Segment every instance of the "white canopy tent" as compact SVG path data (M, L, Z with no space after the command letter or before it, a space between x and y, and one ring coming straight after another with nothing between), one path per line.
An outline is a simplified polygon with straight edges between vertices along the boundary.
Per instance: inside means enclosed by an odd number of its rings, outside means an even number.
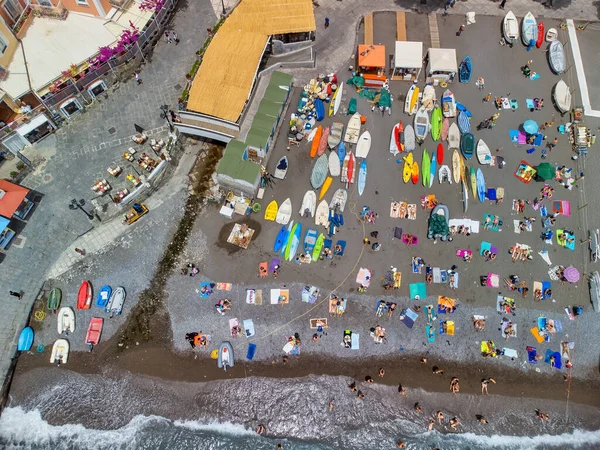
M454 79L458 71L458 66L455 49L430 48L428 51L428 68L427 75L437 81L452 82Z
M421 71L423 62L423 42L401 41L396 41L395 44L394 67L393 76L398 77L405 81L413 81L417 79Z

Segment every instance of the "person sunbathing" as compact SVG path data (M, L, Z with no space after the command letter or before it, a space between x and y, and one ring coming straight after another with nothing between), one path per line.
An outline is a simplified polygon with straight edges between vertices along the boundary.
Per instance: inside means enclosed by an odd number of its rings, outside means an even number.
M485 320L472 318L472 320L476 331L483 331L485 328Z
M426 282L427 284L431 284L433 281L433 274L431 273L427 273L426 278Z
M534 301L540 301L543 299L543 295L541 289L537 289L535 290L534 291Z

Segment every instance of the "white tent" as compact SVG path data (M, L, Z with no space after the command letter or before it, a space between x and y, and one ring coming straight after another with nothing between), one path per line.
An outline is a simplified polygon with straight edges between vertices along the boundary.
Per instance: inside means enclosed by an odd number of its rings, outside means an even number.
M458 72L458 66L455 49L446 49L430 48L428 52L429 67L428 70L428 76L440 81L452 81Z
M400 41L396 41L395 44L394 69L393 75L399 77L404 80L411 81L418 78L422 67L423 59L423 42Z

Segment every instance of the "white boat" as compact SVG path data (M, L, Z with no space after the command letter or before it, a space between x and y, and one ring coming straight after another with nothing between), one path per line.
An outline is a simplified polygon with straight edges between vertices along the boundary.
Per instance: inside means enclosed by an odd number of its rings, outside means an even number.
M56 364L60 365L61 363L66 364L68 360L69 350L69 342L65 339L57 339L53 345L50 360L52 364L56 363Z
M287 156L283 156L278 162L275 170L273 175L274 177L275 178L283 180L286 176L289 165Z
M339 212L343 213L344 211L347 200L347 191L344 189L337 189L329 205L330 209L334 210L338 207Z
M105 310L106 312L111 314L111 318L115 314L120 316L124 303L126 297L126 293L124 288L120 286L113 290L110 299Z
M477 146L476 152L478 161L482 165L490 165L492 161L492 158L490 150L486 143L481 139L479 139Z
M345 136L344 137L344 141L354 144L358 142L360 132L361 120L360 114L355 113L350 119L346 128Z
M343 130L343 124L339 122L334 122L331 126L329 134L327 140L328 146L331 150L340 143L342 138Z
M408 152L414 151L416 147L416 142L414 130L412 126L413 125L407 125L404 132L404 141L405 151Z
M522 23L521 32L521 37L522 41L525 46L529 46L531 41L536 42L538 35L537 21L531 12L528 12L525 16Z
M547 42L551 42L557 39L558 35L558 33L556 29L554 28L549 28L546 33L546 37L545 38Z
M518 22L513 12L509 11L505 16L503 20L503 35L506 42L510 44L513 44L518 41L519 37L519 29Z
M553 92L553 97L555 104L561 113L566 113L570 111L571 105L571 94L568 85L561 79L555 86Z
M594 271L590 279L590 293L591 301L593 308L594 312L600 312L600 275L598 271Z
M456 104L455 100L454 95L448 88L443 94L442 99L442 112L444 117L452 118L456 116Z
M416 86L414 84L412 85L411 85L407 93L405 103L404 111L405 113L410 115L411 113L411 107L410 109L412 98L414 94Z
M393 128L391 134L389 149L390 153L394 156L395 156L400 152L397 143L396 137L398 132L399 124L398 122Z
M327 227L329 222L329 206L326 200L322 200L319 204L316 211L315 218L315 223L318 227L320 225Z
M315 214L316 202L316 193L312 190L308 190L305 194L302 203L301 207L299 211L300 216L306 217L307 209L309 214L313 218Z
M551 68L556 74L560 74L564 72L565 68L565 55L564 48L560 40L555 40L551 42L549 47L548 54L549 63Z
M355 155L358 158L367 158L371 145L371 135L369 131L365 131L360 137L357 144Z
M334 104L334 110L333 115L335 116L337 113L341 104L343 92L344 84L345 83L341 82L336 92L337 92L336 99L335 97Z
M234 355L232 347L230 343L226 341L221 343L219 348L218 359L218 368L223 368L226 372L227 366L232 367L234 366Z
M339 157L337 153L338 152L333 151L329 153L329 158L328 162L330 175L333 177L336 177L340 175L341 171L341 166Z
M436 101L436 94L435 89L432 85L428 85L424 87L423 95L421 101L421 107L425 107L426 111L430 111L434 108Z
M280 224L284 225L288 224L291 218L292 210L292 206L291 199L287 198L279 207L275 221Z
M460 148L460 141L461 137L460 130L456 123L454 122L450 125L449 129L448 136L449 149L456 149Z
M416 138L418 142L423 142L427 135L429 130L429 125L430 125L428 112L424 106L421 106L417 112L415 116L414 123L414 129Z
M438 175L439 183L442 184L445 182L452 184L452 178L450 169L448 165L441 165L439 169Z
M69 307L61 307L58 313L57 328L58 334L63 334L67 335L75 331L75 317L73 309Z

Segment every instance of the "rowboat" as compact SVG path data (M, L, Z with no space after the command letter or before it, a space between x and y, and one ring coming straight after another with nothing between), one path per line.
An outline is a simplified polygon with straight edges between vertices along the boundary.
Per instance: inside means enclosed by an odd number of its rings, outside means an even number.
M309 254L313 251L315 246L318 235L318 231L317 230L312 228L308 228L305 237L303 247L304 245L304 251Z
M344 211L347 200L347 191L344 189L337 189L329 205L330 209L334 210L338 209L342 214Z
M505 41L509 44L514 44L519 38L519 29L518 22L513 12L509 11L505 16L503 20L503 33Z
M317 128L312 141L310 153L310 157L313 158L316 156L319 146L321 138L322 132L322 126L319 125Z
M367 169L367 164L365 159L361 163L359 168L358 179L357 188L358 186L358 192L360 196L363 194L366 185Z
M329 172L332 177L336 177L340 175L341 170L341 166L339 157L337 153L332 151L329 155L328 160Z
M343 93L344 84L342 81L337 89L333 100L334 106L334 110L333 115L336 115L338 111L341 104Z
M106 285L101 287L96 300L96 306L100 308L104 308L108 302L112 292L112 288L110 286Z
M394 156L396 156L399 152L398 137L397 139L399 123L398 125L397 123L393 128L391 134L389 148L390 153Z
M328 170L328 159L327 155L321 155L317 160L313 168L310 181L313 188L316 189L320 188L323 184L327 176Z
M276 168L273 175L274 177L275 178L283 180L286 176L289 165L288 164L288 160L287 156L283 156L278 162L276 166Z
M426 148L423 151L421 167L421 172L422 184L425 188L429 186L430 176L430 169L431 163L429 154Z
M331 126L327 141L329 148L332 149L341 142L343 131L343 124L339 122L334 122Z
M350 184L354 183L355 173L355 158L353 152L348 152L344 160L344 161L341 173L341 181L346 184L346 188L347 190Z
M431 135L433 140L435 141L439 140L441 136L442 126L442 113L440 107L436 106L432 111L431 126Z
M436 95L435 88L431 85L426 85L423 91L423 94L421 100L421 107L424 107L427 111L431 111L434 107L436 102Z
M421 106L418 111L415 117L414 121L414 125L415 135L418 142L422 143L426 137L429 130L429 116L425 107Z
M327 148L328 144L328 139L330 132L330 127L327 127L323 129L323 130L319 144L317 151L317 156L322 156Z
M360 114L355 113L350 119L346 128L345 136L344 137L344 141L352 144L356 144L358 142L360 130L361 122Z
M460 145L460 130L456 123L453 122L450 126L449 129L448 136L448 140L449 148L451 148L458 149Z
M232 347L229 342L225 341L220 344L217 362L219 368L223 368L226 372L228 366L233 368L234 364L234 355Z
M477 145L477 150L476 150L478 162L482 165L490 165L492 161L491 153L489 148L485 142L480 138Z
M356 149L356 158L366 158L370 150L371 144L371 135L369 131L365 131L360 137Z
M19 336L17 348L18 351L29 351L32 346L34 338L34 332L31 327L27 326L21 332Z
M568 85L561 79L555 86L553 90L553 96L554 102L556 106L561 113L566 113L570 110L571 106L571 94Z
M522 41L525 46L529 46L531 42L536 43L538 36L538 32L537 23L535 18L531 12L528 12L525 16L522 22L521 31L521 37Z
M465 111L460 111L459 115L458 116L458 125L459 129L462 134L469 133L470 131L470 120L468 116Z
M65 339L59 339L54 342L51 354L50 361L53 365L55 363L60 366L61 363L66 364L68 360L69 350L69 342Z
M307 211L311 217L314 217L316 205L316 195L314 191L308 190L304 195L301 207L298 213L302 216L306 216Z
M69 307L62 307L59 311L57 321L57 328L58 334L63 334L67 335L75 331L75 315L73 309Z
M89 281L83 281L79 289L78 294L77 305L77 309L89 309L91 305L92 299L92 289L91 285Z
M403 182L406 183L410 180L412 172L413 160L413 153L411 152L410 151L406 157L404 157L403 178Z
M118 286L120 287L115 288L112 294L108 304L105 310L108 313L110 313L110 318L114 315L120 315L122 311L126 297L126 291L122 286Z
M560 40L555 40L550 43L548 54L549 64L551 68L556 74L560 74L564 72L565 68L565 57L564 48Z
M444 117L448 118L455 117L456 113L456 105L454 95L451 91L447 89L443 94L442 99L442 109Z
M58 288L54 288L50 293L47 302L47 306L49 311L52 312L56 312L56 311L59 307L61 303L62 295L62 291Z
M483 174L480 168L477 171L476 175L477 193L478 199L482 204L485 200L485 193L486 191L485 186L485 182Z
M442 142L443 142L447 141L450 124L450 122L448 118L446 117L443 119L442 126L441 138Z
M291 218L292 210L292 206L291 199L287 198L279 207L276 217L275 222L284 225L288 224Z
M102 330L103 326L103 318L93 317L90 320L90 321L86 335L85 341L89 348L90 353L93 349L93 346L98 344L100 340Z
M556 29L555 28L551 28L547 30L545 39L546 39L547 42L552 42L557 39L558 35L558 33Z
M470 57L466 56L462 61L459 66L459 81L462 83L467 83L470 81L472 72L472 62Z
M444 148L443 144L439 143L437 147L437 163L441 165L442 165L444 160L444 156L445 152L444 153Z
M543 21L541 21L538 25L538 34L536 42L536 47L539 48L540 48L544 40L544 26L545 26Z
M475 141L474 137L471 133L467 133L462 136L461 141L461 150L465 159L470 159L473 155L474 150L475 146Z
M454 182L458 184L461 178L461 174L460 157L459 151L456 149L454 149L452 160L453 176Z
M264 219L268 221L274 221L276 218L278 211L278 205L276 201L272 200L268 205L266 209L265 210Z
M404 133L404 147L405 151L414 151L416 147L416 142L414 130L412 126L413 125L408 125L405 130Z
M415 161L414 160L411 173L411 177L412 183L416 185L419 179L419 167L417 162Z
M319 195L319 200L321 200L326 194L328 190L332 183L333 179L332 177L328 176L325 180L321 188ZM339 166L337 166L338 168L339 170Z
M318 226L322 226L327 227L329 222L329 206L326 200L324 200L319 203L315 215L315 224Z

